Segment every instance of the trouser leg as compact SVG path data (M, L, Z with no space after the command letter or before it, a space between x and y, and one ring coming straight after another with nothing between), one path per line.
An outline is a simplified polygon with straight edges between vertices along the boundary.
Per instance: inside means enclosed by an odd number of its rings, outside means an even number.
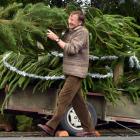
M72 104L73 107L77 115L80 120L82 127L84 130L85 131L89 131L89 132L94 130L93 121L89 113L86 102L83 97L82 95L82 91L80 88L77 93L73 99Z
M47 124L49 126L53 128L53 129L57 129L56 128L61 120L66 110L71 103L74 97L80 88L82 79L74 76L68 76L66 79L66 80L62 89L59 94L58 99L58 105L55 113L51 120L48 121Z

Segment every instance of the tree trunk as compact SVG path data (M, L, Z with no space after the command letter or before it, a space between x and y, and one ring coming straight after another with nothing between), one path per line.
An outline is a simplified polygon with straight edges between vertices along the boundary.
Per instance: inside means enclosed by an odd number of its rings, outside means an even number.
M122 81L122 77L124 73L124 61L122 61L118 63L115 67L113 73L114 77L113 78L114 84L117 85L121 83Z

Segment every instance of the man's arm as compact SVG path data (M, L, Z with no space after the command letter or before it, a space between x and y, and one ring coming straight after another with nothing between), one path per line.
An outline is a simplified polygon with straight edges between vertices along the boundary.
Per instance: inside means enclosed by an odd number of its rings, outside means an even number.
M66 42L65 42L60 39L57 43L63 50L66 44Z
M57 35L50 30L48 30L47 35L47 37L56 42L57 42L58 46L59 45L63 50L66 43L60 39Z
M82 30L80 31L79 31L74 35L70 41L71 42L66 43L64 47L64 51L68 54L71 55L78 54L86 45L86 44L88 37L88 32L85 31L87 30Z
M64 50L67 54L71 54L71 55L79 53L79 51L83 48L85 43L88 38L88 32L87 30L83 30L78 33L77 34L71 41L72 42L67 43L60 39L59 38L57 35L50 30L48 30L47 37L51 39L52 40L56 41L59 46L63 49L64 49Z

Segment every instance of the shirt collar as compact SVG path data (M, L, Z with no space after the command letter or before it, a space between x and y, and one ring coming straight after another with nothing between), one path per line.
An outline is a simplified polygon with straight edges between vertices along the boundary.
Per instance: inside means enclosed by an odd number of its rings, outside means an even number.
M77 30L83 27L80 25L72 29L69 29L70 32L76 31Z

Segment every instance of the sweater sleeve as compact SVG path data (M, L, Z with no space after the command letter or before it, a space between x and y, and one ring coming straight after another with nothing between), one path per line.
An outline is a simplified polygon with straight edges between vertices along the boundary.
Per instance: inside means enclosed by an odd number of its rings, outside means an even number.
M68 53L66 54L71 55L78 54L80 50L84 47L84 43L85 45L87 38L88 40L87 36L88 38L88 31L87 30L83 30L79 32L72 38L72 40L71 41L65 44L64 49L65 53Z

